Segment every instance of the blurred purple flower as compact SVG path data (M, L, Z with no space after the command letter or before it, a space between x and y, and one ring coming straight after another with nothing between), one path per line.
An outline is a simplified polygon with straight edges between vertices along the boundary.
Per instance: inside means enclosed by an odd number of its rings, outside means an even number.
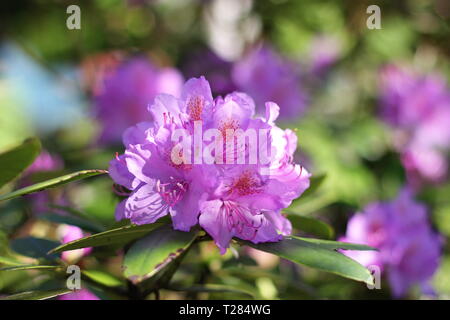
M381 101L382 117L389 123L395 127L409 129L414 129L419 126L432 116L442 103L446 103L449 98L449 93L446 87L445 81L440 77L436 75L417 75L413 71L393 65L389 65L382 69L380 78Z
M219 97L214 101L207 81L202 77L187 80L179 99L167 94L158 95L149 110L154 119L154 123L141 123L125 131L123 141L126 148L125 153L110 162L109 172L114 181L132 191L128 197L119 204L116 210L116 218L120 220L126 218L137 224L152 223L167 213L171 214L174 230L188 231L192 226L199 224L211 235L223 254L228 247L231 238L235 236L255 243L280 240L282 236L291 232L290 222L280 213L309 186L309 173L299 165L292 162L297 142L294 132L277 128L274 122L279 115L279 107L274 103L266 103L266 117L254 118L254 102L248 95L235 92L223 98ZM222 163L221 159L226 159L228 145L224 144L223 154L215 153L213 162L209 164L190 162L174 163L173 152L175 144L171 139L175 130L183 129L189 134L185 141L191 142L191 134L199 120L202 129L216 129L219 135L229 130L264 129L269 133L273 148L271 154L270 162L266 164L236 164ZM229 153L234 160L241 154L249 154L249 145L245 145L235 153ZM197 151L188 143L189 158Z
M64 224L59 226L57 231L61 242L66 243L77 240L89 235L89 234L83 232L79 227ZM89 290L85 288L80 289L72 292L58 297L58 300L101 300ZM88 255L92 252L92 247L86 247L88 248L76 249L77 250L64 251L61 256L63 261L69 264L74 264L83 257Z
M421 186L424 181L439 182L445 178L447 171L447 158L444 151L450 149L450 92L443 78L437 75L419 75L410 70L392 65L389 65L382 70L380 80L381 100L381 117L394 128L396 137L394 143L396 148L402 155L402 162L406 170L410 184L416 188Z
M61 158L56 155L53 155L48 152L44 150L43 150L31 165L26 169L25 174L26 175L32 174L38 172L59 170L63 168L63 163Z
M230 62L223 60L214 53L208 50L197 52L187 58L182 69L187 79L188 78L206 76L211 85L212 93L219 95L223 95L236 90L236 86L232 80L231 73L232 64Z
M58 234L60 239L63 244L80 239L89 235L82 231L79 227L68 225L61 225L58 229ZM75 262L87 255L91 253L92 249L90 246L86 248L79 249L67 251L63 251L61 258L65 261L71 263Z
M109 144L120 141L122 133L127 128L138 123L149 119L147 108L158 93L165 93L179 95L183 81L181 74L175 69L171 68L165 68L159 69L143 58L135 58L121 64L110 77L108 77L105 81L103 90L95 97L95 114L102 126L99 141L100 143Z
M264 104L269 101L277 103L280 107L280 119L285 120L291 120L296 117L301 116L305 110L307 101L307 96L301 87L300 74L296 65L284 59L269 47L262 47L251 52L245 57L234 65L232 73L233 79L239 90L246 92L255 99L256 105L256 112L260 115L264 113Z
M49 172L53 171L62 170L64 166L62 160L59 156L51 154L45 150L43 150L31 165L25 170L24 174L19 183L20 186L23 187L33 184L32 176L37 173L41 172ZM54 199L51 198L49 191L41 191L41 192L28 195L26 197L30 202L32 210L34 214L38 214L47 211L49 202L51 202L51 199L61 205L65 204L64 198L59 195Z
M58 297L58 300L100 300L97 296L87 289L83 288L84 289L77 290L71 293L65 294Z
M429 282L439 265L440 261L442 240L440 236L433 231L428 220L425 206L415 201L410 190L405 188L394 201L386 203L374 203L367 206L362 213L355 214L348 223L346 236L340 239L341 241L365 244L376 248L380 251L342 251L348 256L356 260L365 266L376 265L385 270L394 296L399 297L405 296L410 288L414 285L420 285L424 293L431 294L432 292Z
M314 75L318 77L322 77L326 74L329 69L337 60L341 54L341 45L337 38L330 36L324 35L320 35L313 40L309 54L310 55L309 68L309 72Z

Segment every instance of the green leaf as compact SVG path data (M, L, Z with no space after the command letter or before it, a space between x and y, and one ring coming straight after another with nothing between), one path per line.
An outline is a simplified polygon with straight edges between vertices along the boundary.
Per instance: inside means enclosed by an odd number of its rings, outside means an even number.
M145 237L133 244L125 255L124 260L125 276L135 283L137 283L151 277L184 252L193 242L196 238L197 232L184 232L173 230L171 226L164 226L155 230Z
M118 228L113 229L99 233L76 240L66 243L57 247L53 249L50 253L56 253L64 251L73 250L88 247L93 247L109 245L119 243L126 243L131 241L137 238L142 237L151 231L164 224L156 222L152 224L140 225L130 225Z
M56 178L63 175L67 174L67 172L63 170L49 170L45 171L39 171L31 173L27 176L27 180L29 180L33 184L42 182L47 180Z
M332 239L334 236L334 231L332 227L328 224L320 220L314 218L302 216L294 214L288 214L288 218L291 222L293 227L303 232L320 237L321 238Z
M304 191L300 199L302 199L308 196L312 195L317 191L324 181L326 177L326 174L322 174L318 175L313 175L310 179L310 184L309 188Z
M349 246L337 244L332 245L333 241L325 241L325 244L314 241L306 241L302 238L288 237L279 242L254 244L247 241L240 241L243 243L256 249L274 254L280 257L303 265L339 275L351 279L371 284L374 282L370 271L357 262L340 253L333 249L345 246Z
M44 300L52 298L72 292L70 289L65 288L65 289L54 290L40 291L29 291L16 294L5 297L4 298L0 298L0 300Z
M0 264L11 266L19 266L23 264L23 263L12 258L3 256L0 256Z
M20 189L4 195L0 195L0 201L5 201L17 197L32 193L55 187L69 183L75 181L98 175L107 173L107 170L84 170L80 171L55 178L42 182Z
M27 167L31 165L39 154L41 149L41 144L37 138L29 138L20 145L10 150L0 154L0 187L13 180L21 174Z
M18 265L20 266L15 266L3 268L0 268L0 272L3 271L12 271L31 270L56 270L62 268L61 266L55 265Z
M377 249L366 245L360 244L351 243L335 241L326 240L310 238L292 236L292 238L298 239L303 241L306 242L319 245L323 248L334 250L343 249L348 250L371 251L376 251Z
M121 280L108 273L102 271L96 270L83 270L83 274L85 275L92 280L102 285L109 287L116 287L122 285L123 283Z
M59 258L59 255L55 254L49 254L48 252L58 246L59 244L58 242L46 239L31 237L21 238L15 239L10 242L10 246L12 250L22 255L38 259L44 258L42 259L53 260Z
M104 231L104 228L100 225L82 218L72 216L62 215L53 213L44 214L39 216L38 218L41 219L52 222L76 226L86 231L93 232L95 233Z

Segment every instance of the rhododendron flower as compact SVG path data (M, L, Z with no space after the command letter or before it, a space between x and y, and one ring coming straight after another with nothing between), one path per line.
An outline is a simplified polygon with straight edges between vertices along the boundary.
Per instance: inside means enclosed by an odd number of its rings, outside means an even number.
M448 166L445 151L450 148L450 91L447 87L445 81L437 75L419 75L409 70L390 65L383 69L381 73L381 103L383 119L394 128L396 137L395 141L395 147L401 154L402 162L407 172L410 184L416 188L421 186L424 181L439 182L445 178Z
M60 225L57 231L60 239L62 243L66 243L80 239L88 235L83 232L79 227L68 225ZM65 261L71 263L75 262L87 255L92 251L92 247L85 248L67 251L62 252L61 258Z
M362 213L355 214L348 223L346 236L339 240L349 242L365 244L376 248L380 251L344 251L345 254L366 266L376 265L386 272L394 296L399 297L404 296L412 285L420 285L424 293L432 293L429 282L439 265L441 253L441 239L439 235L434 233L427 218L426 207L413 199L413 195L409 189L403 189L394 201L386 203L374 203L367 206Z
M288 120L294 117L298 117L305 111L307 98L302 89L298 69L294 64L285 60L269 47L263 47L253 51L234 65L232 73L233 79L239 89L247 93L255 99L257 107L257 114L264 114L264 102L271 101L277 103L280 107L280 117L284 120Z
M295 134L291 131L278 128L274 122L278 116L279 108L275 103L266 103L266 117L255 118L255 103L247 94L235 92L213 100L208 82L202 77L187 81L179 98L165 94L157 96L149 108L154 120L131 127L124 133L123 140L126 151L111 161L109 173L116 183L131 191L116 209L116 219L129 219L136 224L152 223L166 214L171 214L174 229L185 231L198 224L214 239L223 254L228 247L230 240L235 237L254 242L278 241L291 231L290 222L280 213L309 186L309 173L299 165L292 162L297 142ZM241 145L235 136L238 132L251 133L261 133L257 140L245 140ZM258 153L264 144L268 143L268 154ZM173 137L183 132L183 144ZM204 139L211 131L216 141ZM260 162L251 162L257 152ZM228 141L230 132L233 140ZM175 149L181 145L187 148Z
M151 64L151 62L143 58L135 58L121 64L112 74L105 79L104 87L101 91L95 98L95 114L101 125L101 133L99 139L100 143L114 143L120 141L123 131L129 127L141 121L150 120L147 109L147 105L154 99L157 94L164 93L178 95L182 86L183 80L182 76L176 69L170 68L158 68Z

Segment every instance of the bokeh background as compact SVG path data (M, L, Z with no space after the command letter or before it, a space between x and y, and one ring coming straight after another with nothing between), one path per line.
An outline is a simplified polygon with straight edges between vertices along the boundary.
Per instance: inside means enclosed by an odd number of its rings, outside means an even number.
M362 212L370 202L392 202L407 185L417 201L426 206L427 221L433 233L440 235L438 266L427 277L434 290L425 292L414 284L402 298L450 298L450 251L445 239L450 235L450 185L446 173L450 144L450 3L444 0L373 1L262 0L103 0L77 1L24 0L0 2L0 153L31 136L39 136L46 151L20 180L3 188L4 192L32 182L38 172L49 175L91 168L106 169L116 152L122 153L121 134L130 125L150 118L145 109L158 92L179 93L184 80L203 75L209 80L215 96L238 90L250 93L261 112L264 101L273 100L281 106L280 126L296 129L299 140L298 161L316 176L323 176L323 182L313 196L297 200L289 210L299 215L318 218L333 228L332 240L345 236L348 220L357 212ZM205 244L189 254L173 281L182 285L196 283L233 285L261 299L394 299L389 277L384 276L380 290L368 290L364 284L294 265L273 256L236 248L222 257L213 245ZM112 182L107 176L73 184L37 195L0 204L0 253L8 252L8 240L29 235L63 241L69 233L64 227L40 218L42 213L55 212L68 206L102 226L114 225L114 208L120 198L112 191ZM10 294L38 287L51 287L54 280L49 275L24 271L0 275L0 294ZM96 268L120 278L121 255L109 247L70 258L87 267ZM172 299L247 298L240 292L183 292L165 290L160 297ZM68 30L66 7L76 3L81 9L81 30ZM381 7L381 29L369 30L366 25L368 5ZM417 255L414 264L433 265L436 261ZM120 297L92 289L97 297L108 299ZM296 232L302 234L301 225Z

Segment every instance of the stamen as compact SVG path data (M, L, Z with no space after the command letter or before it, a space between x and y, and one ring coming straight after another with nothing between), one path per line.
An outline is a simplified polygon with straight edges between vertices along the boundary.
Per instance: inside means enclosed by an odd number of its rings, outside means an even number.
M166 183L162 183L159 179L156 183L156 190L160 195L163 200L169 207L173 207L175 205L181 200L188 189L188 183L184 181L175 181ZM175 180L172 176L170 180Z
M234 202L228 201L224 201L223 205L221 209L220 222L218 222L223 224L223 220L224 218L228 231L230 232L234 229L239 235L239 236L245 240L251 240L255 238L257 234L258 229L263 225L264 219L262 213L260 212L253 214L249 209L238 204ZM254 219L259 217L260 219L259 223L255 223Z
M204 101L202 96L197 95L189 98L187 105L187 110L191 121L197 121L202 120L202 116L204 105Z
M245 171L236 179L235 179L229 188L229 193L235 192L239 195L242 196L254 194L260 192L261 182L255 176L255 174L250 171Z

